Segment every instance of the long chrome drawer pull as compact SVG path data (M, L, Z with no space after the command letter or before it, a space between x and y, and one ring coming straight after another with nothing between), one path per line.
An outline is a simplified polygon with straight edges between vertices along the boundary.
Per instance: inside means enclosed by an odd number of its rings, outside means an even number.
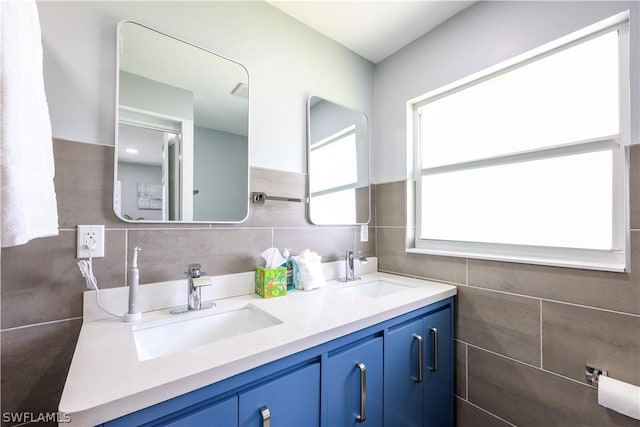
M417 341L418 349L418 377L412 376L411 378L414 382L421 383L424 379L424 363L423 344L423 340L422 336L413 333L413 339Z
M265 406L263 406L258 409L262 418L262 427L270 427L271 423L271 419L270 410Z
M433 327L434 328L430 328L430 330L433 334L433 366L429 369L433 372L437 371L438 369L439 362L438 358L439 352L439 344L438 329Z
M364 422L366 419L366 366L362 363L357 363L356 365L360 371L360 414L356 416L356 421L360 423Z

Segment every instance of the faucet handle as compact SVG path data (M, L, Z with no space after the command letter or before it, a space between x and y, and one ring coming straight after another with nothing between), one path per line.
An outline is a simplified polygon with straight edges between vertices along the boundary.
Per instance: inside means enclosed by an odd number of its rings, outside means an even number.
M202 275L199 277L193 278L192 283L193 288L197 288L207 286L212 286L211 277L206 275Z
M199 277L202 274L201 269L201 264L191 264L187 266L189 267L185 273L188 277L195 278Z

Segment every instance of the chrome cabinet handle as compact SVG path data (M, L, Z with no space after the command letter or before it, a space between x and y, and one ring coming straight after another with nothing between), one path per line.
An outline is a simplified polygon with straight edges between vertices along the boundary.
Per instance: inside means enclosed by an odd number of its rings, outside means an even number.
M418 349L418 377L412 376L411 378L414 382L421 383L424 379L424 363L423 344L423 340L422 336L413 333L413 339L417 341Z
M433 333L433 366L429 369L433 372L437 371L438 369L439 362L438 358L439 352L439 339L438 332L437 328L433 327L429 329L431 330L429 331Z
M262 418L262 427L270 427L271 423L271 419L270 410L265 406L263 406L259 408L259 412Z
M356 420L359 424L366 420L366 366L362 363L355 364L360 371L360 414L356 416Z

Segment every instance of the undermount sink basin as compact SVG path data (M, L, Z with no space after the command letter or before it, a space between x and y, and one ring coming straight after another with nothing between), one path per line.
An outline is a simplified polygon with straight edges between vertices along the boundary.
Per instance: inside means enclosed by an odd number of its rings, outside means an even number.
M225 309L214 308L207 311L211 314L195 313L183 314L173 318L141 325L135 325L132 329L139 361L144 361L167 355L198 346L234 337L282 323L282 321L251 305L246 305Z
M413 287L406 285L402 285L382 280L374 281L373 282L357 283L344 288L343 291L352 293L354 295L362 296L370 298L377 298L413 289Z

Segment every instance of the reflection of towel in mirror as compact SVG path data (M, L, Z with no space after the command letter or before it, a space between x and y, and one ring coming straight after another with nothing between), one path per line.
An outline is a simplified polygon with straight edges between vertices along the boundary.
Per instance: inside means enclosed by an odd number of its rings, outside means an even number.
M297 264L298 268L298 280L297 289L309 290L325 286L326 282L323 272L321 262L321 256L318 254L305 249L297 256L292 257Z
M23 244L34 238L58 234L58 220L56 198L53 179L54 171L52 137L49 113L44 90L42 45L39 19L35 0L15 2L0 2L0 134L2 247L13 246Z

